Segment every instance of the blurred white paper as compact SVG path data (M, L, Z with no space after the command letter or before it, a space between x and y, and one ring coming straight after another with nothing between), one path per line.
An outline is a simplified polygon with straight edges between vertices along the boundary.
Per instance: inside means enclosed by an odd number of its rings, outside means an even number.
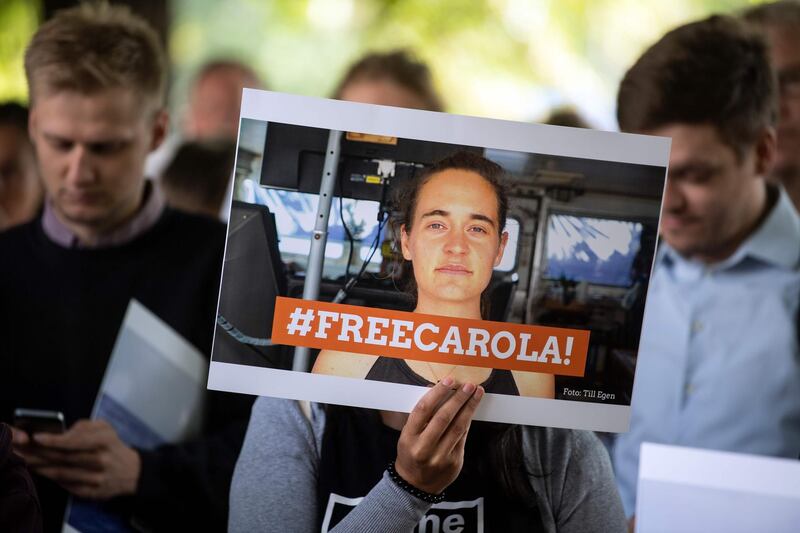
M795 533L800 530L800 461L786 459L647 443L642 443L636 511L636 533L679 532L683 533L702 532L749 533L759 531Z
M200 431L208 367L208 361L196 348L136 300L131 300L109 361L92 414L92 419L104 419L114 427L122 441L134 448L149 450L164 444L181 442L198 435ZM70 502L63 531L67 533L101 531L106 532L131 531L129 525L120 517L108 511L100 504L75 499Z

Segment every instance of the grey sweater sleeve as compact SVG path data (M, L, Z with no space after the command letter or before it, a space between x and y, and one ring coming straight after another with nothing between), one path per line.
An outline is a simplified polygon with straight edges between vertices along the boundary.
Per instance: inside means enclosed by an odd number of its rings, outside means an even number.
M413 496L399 487L388 477L388 473L384 472L383 477L367 495L332 531L336 533L354 532L373 533L410 533L430 508L429 504Z
M243 446L234 471L230 493L229 532L310 532L315 530L317 517L316 498L317 468L319 460L319 442L313 427L324 425L321 411L313 411L310 421L302 412L297 402L273 398L261 397L254 403L250 421Z
M524 428L523 442L532 485L540 497L540 510L546 531L556 531L560 533L627 532L627 525L620 497L615 484L609 456L605 448L592 432L549 428Z
M295 401L262 397L255 402L245 441L234 472L230 498L229 532L292 532L305 533L318 530L317 481L322 435L324 431L324 412L318 405L312 404L310 421ZM412 496L398 487L385 475L356 507L331 531L339 533L353 531L366 532L408 533L419 522L429 508L429 504Z

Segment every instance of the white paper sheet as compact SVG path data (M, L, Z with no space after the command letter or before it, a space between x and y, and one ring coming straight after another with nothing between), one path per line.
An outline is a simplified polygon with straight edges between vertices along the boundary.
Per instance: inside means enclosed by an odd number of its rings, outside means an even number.
M745 533L760 531L795 533L800 530L800 461L793 460L648 443L642 443L636 513L636 533L710 532Z
M94 406L92 419L105 419L114 427L122 441L135 448L150 450L163 444L180 442L196 436L200 429L208 364L206 358L192 345L136 300L132 300L127 311ZM67 533L101 531L106 532L131 531L123 520L97 503L74 499L69 504L63 532Z

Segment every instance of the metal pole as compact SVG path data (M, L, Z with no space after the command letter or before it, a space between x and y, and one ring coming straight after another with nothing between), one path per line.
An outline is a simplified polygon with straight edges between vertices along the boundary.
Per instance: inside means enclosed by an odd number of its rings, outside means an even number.
M311 242L303 294L303 300L318 300L328 232L328 223L340 156L342 131L331 130L329 134L319 194L319 200ZM310 352L308 347L296 347L292 370L305 372L309 371L309 360Z
M543 273L544 251L545 240L546 236L550 201L546 194L543 194L540 200L534 249L534 255L532 264L527 303L523 323L530 323L533 319L534 308L536 301L538 295L536 293L539 288L539 282L540 278Z

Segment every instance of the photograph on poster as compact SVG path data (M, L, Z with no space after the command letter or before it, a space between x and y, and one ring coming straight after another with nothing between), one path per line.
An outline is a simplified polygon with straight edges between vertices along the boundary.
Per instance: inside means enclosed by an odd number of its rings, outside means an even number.
M669 149L669 139L495 120L246 90L243 101L227 242L209 382L212 389L408 412L429 385L446 378L483 385L487 393L475 419L610 431L627 431L639 338L653 259Z

